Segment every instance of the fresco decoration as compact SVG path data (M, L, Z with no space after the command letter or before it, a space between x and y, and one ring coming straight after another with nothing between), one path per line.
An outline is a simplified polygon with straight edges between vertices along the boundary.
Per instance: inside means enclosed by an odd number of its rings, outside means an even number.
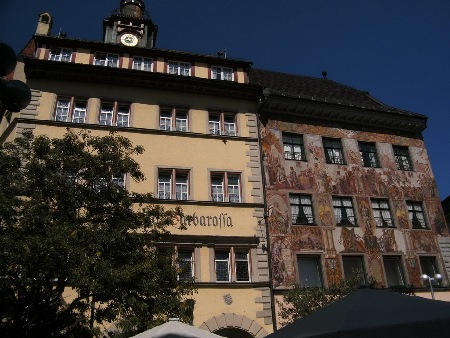
M304 250L311 251L324 251L325 247L322 234L322 230L316 227L294 226L293 225L292 230L291 244L292 243L291 249L294 251L300 251Z
M329 258L325 258L325 269L326 277L328 285L331 285L339 283L343 278L342 274L342 270L340 264L340 260L336 257L331 257Z
M381 286L381 285L385 279L383 269L381 265L381 261L379 259L375 260L371 260L369 257L369 263L368 268L370 276L371 276L375 279L376 285L377 286Z
M316 196L317 204L317 210L318 218L317 222L319 225L326 226L333 226L334 224L334 215L331 203L328 194L319 194Z
M429 230L413 230L408 233L415 253L439 253L439 247L436 238L435 234Z
M355 228L351 228L343 227L341 229L341 235L339 241L339 243L343 245L344 247L343 253L353 253L357 252L361 253L366 251L364 240L364 239L355 232Z
M406 260L405 258L406 267L408 275L409 284L413 287L418 287L422 286L421 280L420 277L421 274L418 260L415 258L407 258Z
M426 201L425 203L428 214L427 214L430 224L430 228L434 230L438 234L444 236L449 236L449 231L445 221L444 215L441 203L438 199L437 201Z
M285 285L289 285L296 280L295 269L294 264L295 264L292 253L291 248L290 237L271 237L271 252L272 274L273 283L274 287L279 287Z
M409 223L408 213L406 207L405 202L401 200L392 200L393 214L395 215L395 219L397 223L397 227L400 229L404 230L408 230L410 228Z
M364 231L364 235L367 236L372 236L374 232L375 227L375 223L372 217L371 216L372 214L370 206L370 199L367 197L356 197L356 203L359 213L360 216L361 214L360 222L358 223L362 224Z
M289 207L289 203L280 195L273 195L268 198L268 218L269 232L271 235L280 234L287 234L289 229L290 224Z
M380 252L384 253L393 252L397 252L399 251L397 242L396 241L394 229L390 228L391 229L387 228L386 229L382 229L382 234L378 240L378 244L379 246Z

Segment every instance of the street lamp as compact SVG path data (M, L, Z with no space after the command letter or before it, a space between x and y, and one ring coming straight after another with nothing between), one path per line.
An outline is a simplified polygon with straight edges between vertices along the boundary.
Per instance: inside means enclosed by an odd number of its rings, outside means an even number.
M21 81L17 80L7 80L3 78L13 71L17 63L17 59L14 50L9 45L0 42L0 122L6 109L12 112L18 112L28 106L31 100L31 92L29 87Z
M437 281L437 282L441 281L443 277L442 276L441 274L435 274L434 277L431 277L426 274L422 274L421 277L422 280L425 284L425 282L429 282L431 294L433 300L435 299L433 287L433 281Z

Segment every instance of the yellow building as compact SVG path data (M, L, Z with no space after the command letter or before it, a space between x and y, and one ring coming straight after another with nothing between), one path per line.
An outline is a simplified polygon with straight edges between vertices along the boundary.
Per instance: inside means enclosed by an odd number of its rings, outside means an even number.
M136 145L143 145L146 151L139 159L147 180L139 185L124 176L116 179L133 192L152 192L160 204L170 207L181 205L185 214L194 216L190 222L183 218L180 222L188 227L184 232L173 229L169 244L175 246L178 256L190 266L199 292L195 294L194 325L219 334L236 337L262 337L272 331L272 326L262 187L256 106L260 91L259 86L247 84L247 77L252 63L223 57L157 49L155 45L157 28L145 10L144 2L139 0L122 0L118 11L104 20L104 42L98 42L73 39L63 35L51 36L52 17L49 12L40 14L36 33L21 54L22 59L16 68L15 77L27 83L32 91L32 101L27 108L18 113L7 113L0 126L1 142L11 141L26 129L33 129L36 135L45 134L54 137L62 136L67 128L88 130L97 135L107 134L111 128L116 129Z

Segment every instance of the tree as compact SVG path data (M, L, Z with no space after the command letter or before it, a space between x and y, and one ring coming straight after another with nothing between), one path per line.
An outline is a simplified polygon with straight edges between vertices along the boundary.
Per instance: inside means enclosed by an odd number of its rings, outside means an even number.
M145 330L166 320L170 316L180 317L184 321L190 321L192 300L185 301L195 290L191 280L178 280L177 276L180 272L173 260L173 251L158 249L156 244L168 234L168 227L175 224L174 220L183 214L179 207L168 210L154 203L151 194L140 194L129 192L120 184L124 174L139 183L146 179L134 158L145 151L141 146L133 146L130 140L115 133L101 137L85 132L76 133L69 130L61 139L51 139L46 136L33 136L31 132L25 132L23 136L0 147L0 298L0 337L58 337L62 336L91 337L100 335L101 326L114 322L125 336Z
M283 296L283 301L279 301L278 304L280 308L279 313L284 325L291 323L295 320L304 317L330 304L335 301L344 297L355 290L361 285L361 281L367 281L369 287L374 287L375 281L372 277L366 277L362 271L354 271L354 277L350 279L344 279L337 283L333 284L328 288L320 287L304 287L297 283L294 283L286 292Z

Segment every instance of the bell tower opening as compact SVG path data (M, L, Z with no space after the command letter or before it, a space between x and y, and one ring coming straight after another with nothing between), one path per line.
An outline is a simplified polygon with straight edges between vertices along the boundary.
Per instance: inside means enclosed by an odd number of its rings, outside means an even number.
M110 17L104 19L103 28L104 26L104 43L120 44L130 47L152 48L155 47L156 40L156 36L158 28L153 22L149 14L146 10L144 0L120 0L120 7L113 12Z

